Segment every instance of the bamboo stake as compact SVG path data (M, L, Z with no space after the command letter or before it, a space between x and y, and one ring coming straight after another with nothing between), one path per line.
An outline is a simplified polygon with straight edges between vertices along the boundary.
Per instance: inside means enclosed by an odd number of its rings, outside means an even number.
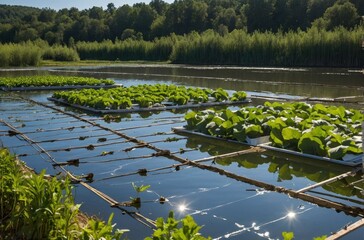
M352 199L348 197L344 197L332 194L320 192L319 191L309 190L308 192L316 194L330 197L339 199L351 202L362 205L364 205L364 201L356 200L357 199Z
M230 153L218 155L216 156L212 156L195 160L193 160L193 162L198 163L212 160L216 160L221 158L225 158L238 156L250 153L263 152L267 150L259 147L251 147L248 149L244 150Z
M114 131L121 131L132 130L136 129L152 127L157 126L169 125L177 123L181 123L185 121L180 120L182 121L174 121L158 123L143 125L130 127L117 129Z
M107 146L115 144L125 143L125 140L122 141L112 142L105 143L93 144L92 144L80 146L71 147L65 148L53 149L49 149L48 152L53 152L66 151L70 151L72 150L86 148L90 150L94 150L94 148L103 146ZM118 139L120 138L119 136ZM114 138L113 140L115 140Z
M54 117L46 118L28 119L23 119L23 118L18 122L33 122L42 121L55 120L62 119L71 118L68 116L64 116L62 117L56 117L58 118ZM43 115L46 116L48 117L48 115ZM39 115L36 116L39 117Z
M364 219L361 219L356 222L352 224L345 226L344 228L337 232L326 238L326 240L335 240L340 238L357 229L364 226Z
M339 175L325 180L323 181L309 186L296 191L298 193L302 193L310 190L321 186L324 185L340 180L349 176L355 176L357 172L358 172L362 169L359 168L357 168L353 170Z
M152 154L140 156L131 157L119 158L105 160L97 161L81 161L78 163L85 163L92 164L112 162L118 161L135 160L135 159L148 158L154 157L156 156L156 152ZM78 160L94 158L105 157L102 155L96 155L98 156L84 157L75 159L71 159L67 161ZM182 149L184 150L174 152L174 153L171 154L175 154L187 152L196 151L196 149L190 149L186 150Z
M25 134L32 134L36 133L51 132L64 130L73 131L75 129L80 129L78 128L83 129L91 126L87 126L83 125L84 126L73 127L69 127L65 128L65 127L49 129L44 129L40 128L35 130L37 131L28 131L22 132ZM96 131L98 131L97 129Z

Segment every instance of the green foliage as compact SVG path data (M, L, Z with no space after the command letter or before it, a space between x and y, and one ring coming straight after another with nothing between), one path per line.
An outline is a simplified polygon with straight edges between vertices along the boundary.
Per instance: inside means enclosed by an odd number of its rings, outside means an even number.
M150 188L150 185L147 185L143 186L145 185L138 186L133 182L132 181L132 185L134 189L138 194L145 191Z
M228 109L216 111L212 110L208 110L197 112L189 112L184 116L187 123L187 129L218 137L236 140L243 142L247 142L247 137L251 138L255 138L263 136L270 136L271 143L274 147L283 148L324 157L329 157L333 159L342 159L347 154L361 154L363 149L361 147L362 141L359 135L361 131L361 123L364 117L360 111L352 109L346 109L342 106L327 106L320 104L310 105L306 103L295 102L291 103L266 102L264 105L244 107L234 112Z
M283 239L286 240L292 240L294 237L294 233L292 232L282 232Z
M76 104L86 106L97 109L124 109L132 107L133 104L137 104L142 108L153 107L154 104L159 104L159 106L165 104L185 105L192 101L194 104L207 102L212 95L217 96L216 94L221 95L215 101L229 99L229 95L225 90L221 89L214 91L210 89L191 88L187 88L183 86L178 86L171 84L168 85L164 84L157 84L153 85L140 85L127 87L123 87L111 89L101 89L97 90L89 89L85 89L77 91L69 91L57 92L53 94L53 98L62 99L72 104ZM245 93L239 93L242 95Z
M98 85L110 85L114 84L114 80L103 79L99 79L87 77L78 77L64 76L42 75L37 76L32 76L10 77L0 77L0 87L9 87L7 88L16 87L29 87L52 86L66 86L87 85L93 86Z
M53 46L48 48L43 52L42 59L45 60L64 61L69 61L73 62L75 61L79 61L80 59L76 50L72 48L70 48L63 46L55 45Z
M210 237L208 238L201 236L199 232L202 227L196 224L196 223L192 217L188 215L181 220L176 220L174 217L174 213L171 211L165 222L163 218L158 218L156 222L157 224L157 229L153 233L151 237L144 238L147 240L187 240L185 239L192 240L204 240L211 239Z
M96 239L120 239L121 235L123 231L117 230L113 234L112 216L110 216L109 221L105 223L98 220L90 219L83 228L78 218L80 205L75 205L72 195L72 187L68 179L61 181L55 178L48 180L44 179L45 171L38 175L20 169L20 165L7 149L0 149L0 234L0 238L9 239Z
M42 52L40 47L35 44L31 42L25 42L27 43L15 44L11 43L7 44L0 44L0 67L17 66L39 66L41 59L41 54Z
M1 5L0 12L0 43L18 43L43 40L45 43L38 52L32 49L31 54L24 48L15 48L7 46L0 51L0 66L22 66L39 64L39 54L45 49L44 59L77 60L76 50L81 59L114 60L157 60L166 61L171 60L177 63L224 64L259 66L323 66L360 67L364 64L360 54L360 46L363 28L359 17L364 15L364 2L359 0L323 1L302 0L298 1L248 0L213 1L209 0L182 0L171 3L153 1L148 4L144 3L104 9L96 7L80 11L76 8L55 10ZM26 56L10 61L12 53ZM58 47L67 45L71 48Z
M269 32L256 32L250 33L240 30L235 30L223 36L213 31L207 31L201 34L192 33L180 39L174 47L170 60L175 63L204 64L213 64L253 66L338 66L346 67L351 66L362 66L364 63L361 54L361 43L364 32L364 28L358 27L351 31L341 28L336 29L333 31L319 30L315 28L308 29L307 31L287 32L286 33L280 32L275 33Z
M109 218L107 223L98 220L92 219L89 220L87 226L83 230L81 235L79 239L88 240L99 239L112 240L116 240L121 239L123 233L127 231L128 230L122 230L118 229L114 231L112 220L113 218L113 214L111 214Z

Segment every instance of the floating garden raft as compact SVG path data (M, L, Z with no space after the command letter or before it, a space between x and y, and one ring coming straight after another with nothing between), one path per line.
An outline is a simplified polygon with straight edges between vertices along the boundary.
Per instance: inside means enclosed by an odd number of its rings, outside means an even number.
M232 111L228 109L216 111L211 109L198 112L191 111L184 116L188 124L183 128L175 128L173 131L193 134L231 141L236 141L245 144L259 146L263 148L306 157L354 166L359 164L363 155L362 146L361 126L364 116L358 110L350 109L346 109L342 106L338 107L319 104L312 105L301 102L287 103L267 102L263 105L255 107L245 107L236 111Z
M216 89L188 88L181 86L160 84L154 85L140 85L128 87L123 87L112 89L99 89L101 90L86 89L78 91L58 92L54 93L52 97L47 99L52 101L95 113L103 114L112 113L120 113L160 111L167 110L192 108L228 105L236 105L251 102L247 99L247 95L244 91L235 92L230 96L226 91L221 88Z
M60 76L46 75L44 76L33 76L11 77L6 77L0 78L0 89L4 91L21 91L44 90L57 90L76 89L91 88L95 89L102 88L113 88L118 87L113 80L105 79L99 79L86 77Z

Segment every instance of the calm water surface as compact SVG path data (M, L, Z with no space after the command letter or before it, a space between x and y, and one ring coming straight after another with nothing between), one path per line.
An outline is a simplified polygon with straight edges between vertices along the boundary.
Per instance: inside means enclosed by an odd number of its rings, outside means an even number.
M173 210L178 218L191 214L198 224L204 225L202 233L217 239L282 239L281 231L293 231L297 239L310 239L337 231L347 224L359 219L277 193L264 191L254 186L225 177L213 172L190 167L182 167L178 172L173 166L176 162L168 158L152 156L154 151L144 148L133 148L135 145L109 132L49 109L12 98L8 93L0 92L0 118L12 124L42 146L59 162L80 158L81 165L65 167L77 176L91 172L95 174L94 181L91 185L120 202L127 201L132 197L140 196L142 200L141 208L124 208L129 211L136 211L151 219L167 216L169 211ZM297 97L317 97L334 98L352 96L362 99L364 87L363 74L360 70L337 69L296 69L201 67L162 65L124 65L113 67L52 68L0 71L0 76L47 74L91 76L114 79L118 83L127 86L139 84L170 83L182 85L214 88L221 87L228 90L245 90L251 95ZM170 128L185 125L183 117L186 111L123 115L120 122L106 122L101 117L82 113L73 109L57 105L57 108L73 113L107 127L144 141L149 142L161 149L167 149L179 156L192 160L240 150L248 148L242 145L209 140L203 138L173 134ZM252 153L237 157L221 159L205 163L239 175L280 186L296 190L345 172L351 168L267 151L263 153ZM82 211L107 219L112 212L118 228L131 229L126 235L129 239L141 239L151 234L151 230L117 209L113 208L92 193L80 186L76 186L74 191L77 202L82 202ZM0 143L10 148L15 154L27 154L20 158L38 171L44 168L51 174L55 174L60 170L53 167L50 160L20 138L3 135L8 129L5 125L0 125ZM364 188L363 183L350 188L347 183L360 180L360 177L353 177L315 189L315 195L353 206L364 207L364 197L358 189ZM55 107L47 98L52 95L52 91L44 92L36 92L16 93ZM132 183L139 185L152 185L148 191L138 194L133 190ZM343 239L361 239L364 235L364 228L350 234ZM143 168L150 170L169 167L165 169L153 171L144 176L134 173ZM169 200L161 205L158 200L162 196ZM85 148L91 144L97 146L92 151ZM107 142L100 142L100 138L106 138ZM351 105L360 109L361 105ZM253 105L261 101L253 101Z

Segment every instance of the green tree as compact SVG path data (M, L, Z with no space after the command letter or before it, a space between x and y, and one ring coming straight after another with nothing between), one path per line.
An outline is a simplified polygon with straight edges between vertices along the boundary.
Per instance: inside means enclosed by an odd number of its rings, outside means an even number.
M53 22L55 18L56 14L56 11L48 8L44 8L46 9L42 9L38 18L39 21L44 22Z
M245 7L245 13L247 17L247 28L249 32L252 32L258 30L263 31L272 29L273 16L275 8L274 9L275 4L275 0L248 0L248 4Z
M135 9L136 13L136 16L134 20L133 27L135 31L140 32L145 36L149 36L150 34L151 26L153 22L157 16L157 14L150 6L143 3L139 5L141 6Z
M357 10L354 4L353 4L348 0L340 0L335 3L332 7L327 8L323 16L324 21L327 22L327 29L334 29L335 27L342 26L349 29L354 27L357 22L358 24L359 18L359 14L358 16Z

